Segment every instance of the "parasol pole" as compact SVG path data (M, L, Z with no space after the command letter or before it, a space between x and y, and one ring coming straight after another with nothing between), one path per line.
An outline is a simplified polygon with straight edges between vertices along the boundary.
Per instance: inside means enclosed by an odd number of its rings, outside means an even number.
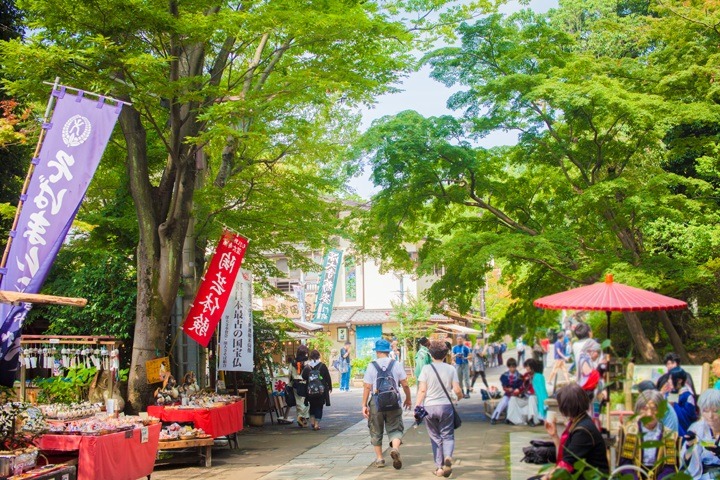
M606 310L607 324L606 330L607 332L607 338L609 341L610 337L610 328L611 316L611 312L609 309L607 312Z

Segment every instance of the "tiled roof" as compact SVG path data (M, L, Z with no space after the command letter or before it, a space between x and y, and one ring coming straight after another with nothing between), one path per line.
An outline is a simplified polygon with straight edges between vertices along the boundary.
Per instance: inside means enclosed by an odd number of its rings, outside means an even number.
M344 324L360 309L355 307L349 308L335 308L333 309L329 323L334 324L341 323L339 324Z

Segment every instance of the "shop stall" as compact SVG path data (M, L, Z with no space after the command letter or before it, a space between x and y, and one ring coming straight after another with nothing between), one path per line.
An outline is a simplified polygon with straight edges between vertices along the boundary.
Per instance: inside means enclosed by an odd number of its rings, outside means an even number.
M46 434L39 439L38 446L43 452L48 454L69 453L77 454L78 462L77 480L134 480L151 475L157 455L161 425L157 423L151 425L134 427L129 429L103 434ZM122 451L122 455L117 454Z
M164 423L192 423L196 429L201 429L207 434L214 438L235 434L243 429L244 401L238 397L219 401L205 407L181 406L151 406L147 408L148 415L159 418Z

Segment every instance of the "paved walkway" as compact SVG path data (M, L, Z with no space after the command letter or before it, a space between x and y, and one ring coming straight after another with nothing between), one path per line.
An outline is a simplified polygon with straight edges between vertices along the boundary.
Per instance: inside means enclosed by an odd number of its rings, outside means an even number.
M213 453L213 466L209 469L197 467L180 468L176 467L158 469L151 477L157 480L216 480L249 480L380 479L414 479L431 476L434 469L429 438L424 425L414 429L410 411L405 414L406 431L401 449L403 469L394 471L389 455L385 454L387 466L381 469L371 467L375 454L370 446L366 420L360 416L361 390L355 389L346 393L333 393L333 406L327 409L321 431L315 432L292 425L267 425L261 428L248 428L239 435L239 450L215 449ZM546 438L543 427L520 427L501 424L492 427L482 411L482 404L479 394L460 402L458 408L464 424L456 433L455 462L452 479L522 480L537 473L539 466L520 463L522 447L528 445L531 438ZM488 371L488 381L499 386L499 375L505 369L495 368Z

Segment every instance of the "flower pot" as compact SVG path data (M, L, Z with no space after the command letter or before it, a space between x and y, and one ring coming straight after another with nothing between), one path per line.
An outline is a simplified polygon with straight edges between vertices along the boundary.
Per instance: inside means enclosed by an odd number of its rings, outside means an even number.
M260 427L264 426L266 413L264 412L256 412L252 413L246 413L247 418L247 422L249 426L256 427Z

